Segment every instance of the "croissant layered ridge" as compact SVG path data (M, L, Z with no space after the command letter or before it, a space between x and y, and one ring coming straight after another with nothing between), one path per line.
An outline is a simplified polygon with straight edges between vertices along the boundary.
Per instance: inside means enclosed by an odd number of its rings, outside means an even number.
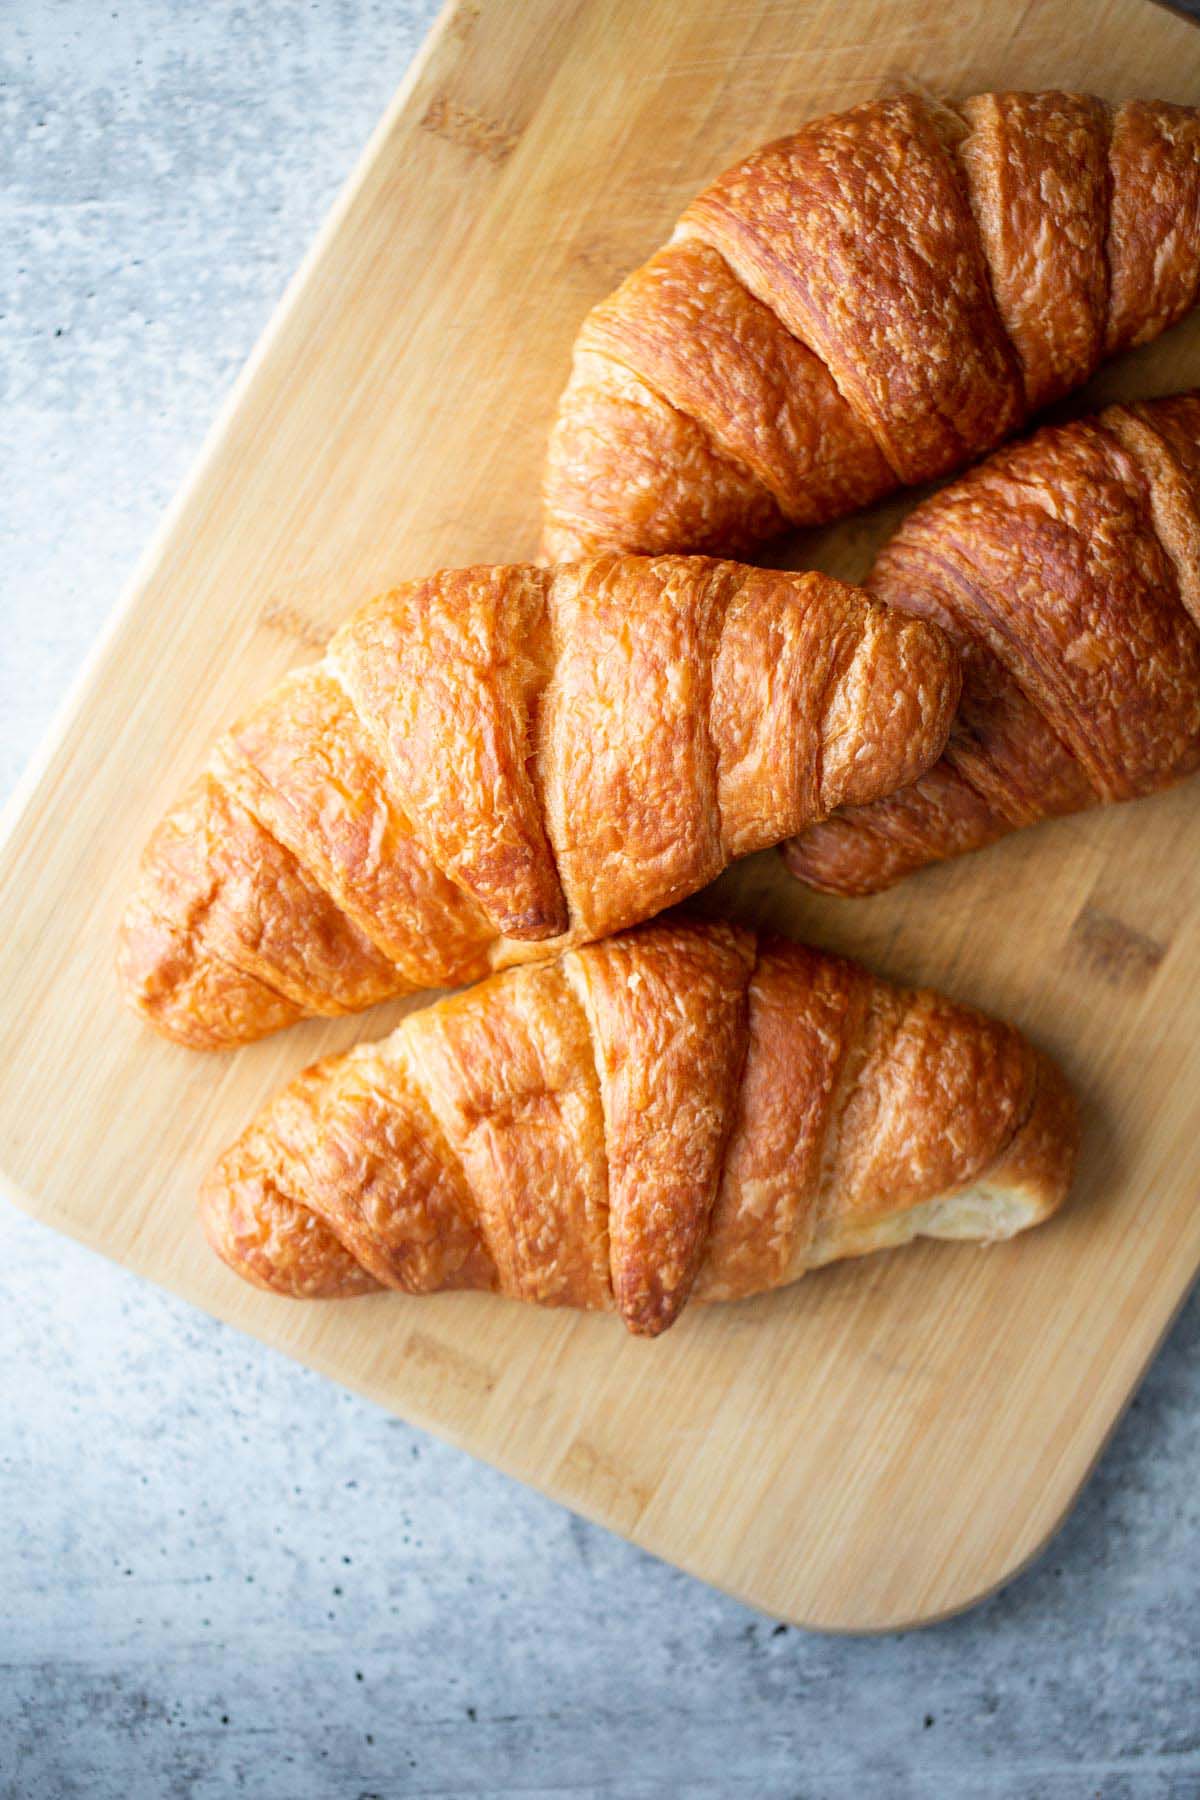
M927 864L984 847L1023 825L1160 791L1200 769L1200 393L1107 408L1095 417L1043 430L1000 452L915 509L881 550L867 583L882 599L938 622L954 640L964 668L962 698L944 755L907 789L865 806L849 807L806 831L786 847L787 866L809 885L846 896L873 893Z
M546 555L563 559L604 550L741 553L783 530L819 524L864 506L895 487L944 475L988 450L1033 413L1086 380L1102 359L1155 337L1194 307L1200 287L1200 110L1154 100L1128 100L1114 107L1085 94L987 93L950 105L907 94L866 102L755 151L695 198L667 244L586 317L552 432L544 485Z
M925 1237L1003 1239L1050 1216L1067 1196L1079 1137L1074 1099L1058 1068L1013 1028L927 991L900 989L851 964L776 937L671 918L568 952L549 964L512 969L407 1018L389 1038L314 1065L281 1092L219 1162L202 1192L201 1217L213 1247L238 1274L279 1295L333 1299L393 1288L414 1296L449 1289L485 1290L544 1305L618 1312L631 1332L654 1337L672 1324L688 1301L735 1300L795 1281L809 1268Z
M309 1015L350 1013L400 993L473 981L493 970L604 936L671 906L716 877L731 859L776 844L842 804L864 802L914 779L941 751L958 696L958 664L943 632L824 576L762 570L710 559L606 557L549 570L518 565L449 571L395 589L361 607L334 636L322 661L291 674L220 740L203 774L152 835L120 934L119 974L128 999L155 1027L186 1044L213 1049L249 1040Z

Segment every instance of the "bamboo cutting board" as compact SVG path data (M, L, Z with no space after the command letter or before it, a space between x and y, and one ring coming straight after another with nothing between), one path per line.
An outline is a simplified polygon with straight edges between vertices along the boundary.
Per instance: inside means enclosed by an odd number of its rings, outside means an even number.
M807 897L768 854L731 871L701 904L798 934L1011 1016L1062 1059L1086 1098L1087 1148L1073 1206L1028 1239L988 1251L935 1244L830 1270L759 1302L691 1312L660 1342L630 1341L613 1319L554 1315L471 1295L298 1307L247 1289L206 1253L193 1219L199 1175L274 1087L317 1054L389 1028L401 1009L302 1028L224 1059L166 1046L119 1009L111 969L113 927L147 829L197 765L213 732L372 591L435 566L532 554L542 442L581 313L662 239L689 194L755 142L904 82L941 92L1049 85L1200 101L1200 33L1146 0L826 0L460 0L442 19L259 347L16 809L0 862L0 1166L14 1198L48 1222L762 1608L808 1626L895 1628L964 1606L1022 1566L1062 1517L1200 1263L1200 1102L1190 1052L1200 1030L1200 781L1158 799L1042 828L864 904ZM1103 373L1090 397L1156 393L1200 382L1200 324ZM903 502L793 546L794 557L857 578Z

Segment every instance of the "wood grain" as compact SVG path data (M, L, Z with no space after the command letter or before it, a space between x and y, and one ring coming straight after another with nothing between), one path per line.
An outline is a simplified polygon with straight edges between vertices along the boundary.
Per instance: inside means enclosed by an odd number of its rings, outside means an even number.
M256 352L34 774L11 811L0 866L0 1165L13 1196L41 1218L772 1613L832 1629L890 1628L962 1607L1022 1566L1060 1520L1200 1263L1200 1162L1191 1051L1200 1025L1200 872L1193 854L1200 787L1036 830L865 903L807 897L768 854L729 872L702 907L782 928L1009 1015L1062 1059L1086 1096L1087 1149L1074 1205L1031 1238L985 1252L934 1245L827 1271L775 1297L690 1314L661 1342L630 1341L609 1319L554 1315L473 1296L296 1307L247 1290L205 1253L192 1214L197 1179L272 1088L317 1053L387 1029L400 1009L302 1028L224 1059L167 1047L119 1010L111 966L114 923L146 830L196 766L214 730L377 587L440 565L531 554L542 443L581 312L657 244L690 194L727 161L806 117L909 82L939 93L1052 85L1200 101L1200 41L1192 25L1142 0L971 0L953 9L919 0L485 0L446 12ZM1200 383L1200 326L1192 324L1105 372L1079 404ZM911 497L789 547L793 557L854 578Z

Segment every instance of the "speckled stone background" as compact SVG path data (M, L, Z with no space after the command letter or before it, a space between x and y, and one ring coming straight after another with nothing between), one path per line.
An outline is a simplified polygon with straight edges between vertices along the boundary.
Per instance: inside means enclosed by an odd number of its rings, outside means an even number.
M22 1800L252 1796L275 1800L411 1795L802 1797L877 1795L890 1800L1126 1800L1200 1796L1200 1300L1193 1297L1067 1525L1036 1567L970 1616L916 1635L860 1641L809 1636L753 1614L2 1208L0 1224L0 1793ZM10 790L190 461L213 414L433 15L430 1L4 0L0 8L0 789Z

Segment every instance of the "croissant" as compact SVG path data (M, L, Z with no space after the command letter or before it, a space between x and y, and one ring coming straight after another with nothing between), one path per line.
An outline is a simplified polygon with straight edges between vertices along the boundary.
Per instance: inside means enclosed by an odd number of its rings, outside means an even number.
M1090 96L1051 92L980 95L949 106L905 93L821 119L747 157L692 202L668 243L586 318L552 434L544 490L546 555L564 559L603 550L741 553L786 528L812 526L866 505L897 485L920 483L967 463L1017 428L1029 414L1082 383L1105 357L1154 338L1194 306L1200 284L1200 109L1131 99L1114 108Z
M649 917L706 884L733 858L778 842L845 802L862 802L913 780L941 751L958 696L958 667L943 633L819 574L791 574L699 559L602 558L553 570L508 566L447 572L399 588L362 607L333 638L323 661L292 674L219 743L204 775L153 834L121 932L118 971L128 998L162 1032L199 1048L250 1040L310 1014L342 1014L417 988L460 984L516 961L547 956Z
M212 1246L239 1275L275 1292L304 1298L350 1296L388 1287L419 1295L452 1288L494 1291L533 1303L617 1311L632 1332L653 1336L670 1326L686 1302L736 1299L792 1282L814 1266L927 1237L1000 1240L1050 1216L1067 1196L1079 1137L1075 1101L1058 1068L1012 1028L929 992L903 990L835 957L728 926L663 921L566 953L550 964L512 969L407 1018L389 1038L316 1063L281 1092L219 1162L202 1191L201 1216Z
M785 850L790 870L814 887L848 896L875 892L924 864L983 847L1018 827L1107 802L1124 801L1171 785L1200 767L1200 393L1112 407L1093 418L1037 432L1026 442L1007 448L916 508L878 555L868 586L889 603L937 621L956 643L963 665L962 699L944 756L906 791L838 815L804 833Z

